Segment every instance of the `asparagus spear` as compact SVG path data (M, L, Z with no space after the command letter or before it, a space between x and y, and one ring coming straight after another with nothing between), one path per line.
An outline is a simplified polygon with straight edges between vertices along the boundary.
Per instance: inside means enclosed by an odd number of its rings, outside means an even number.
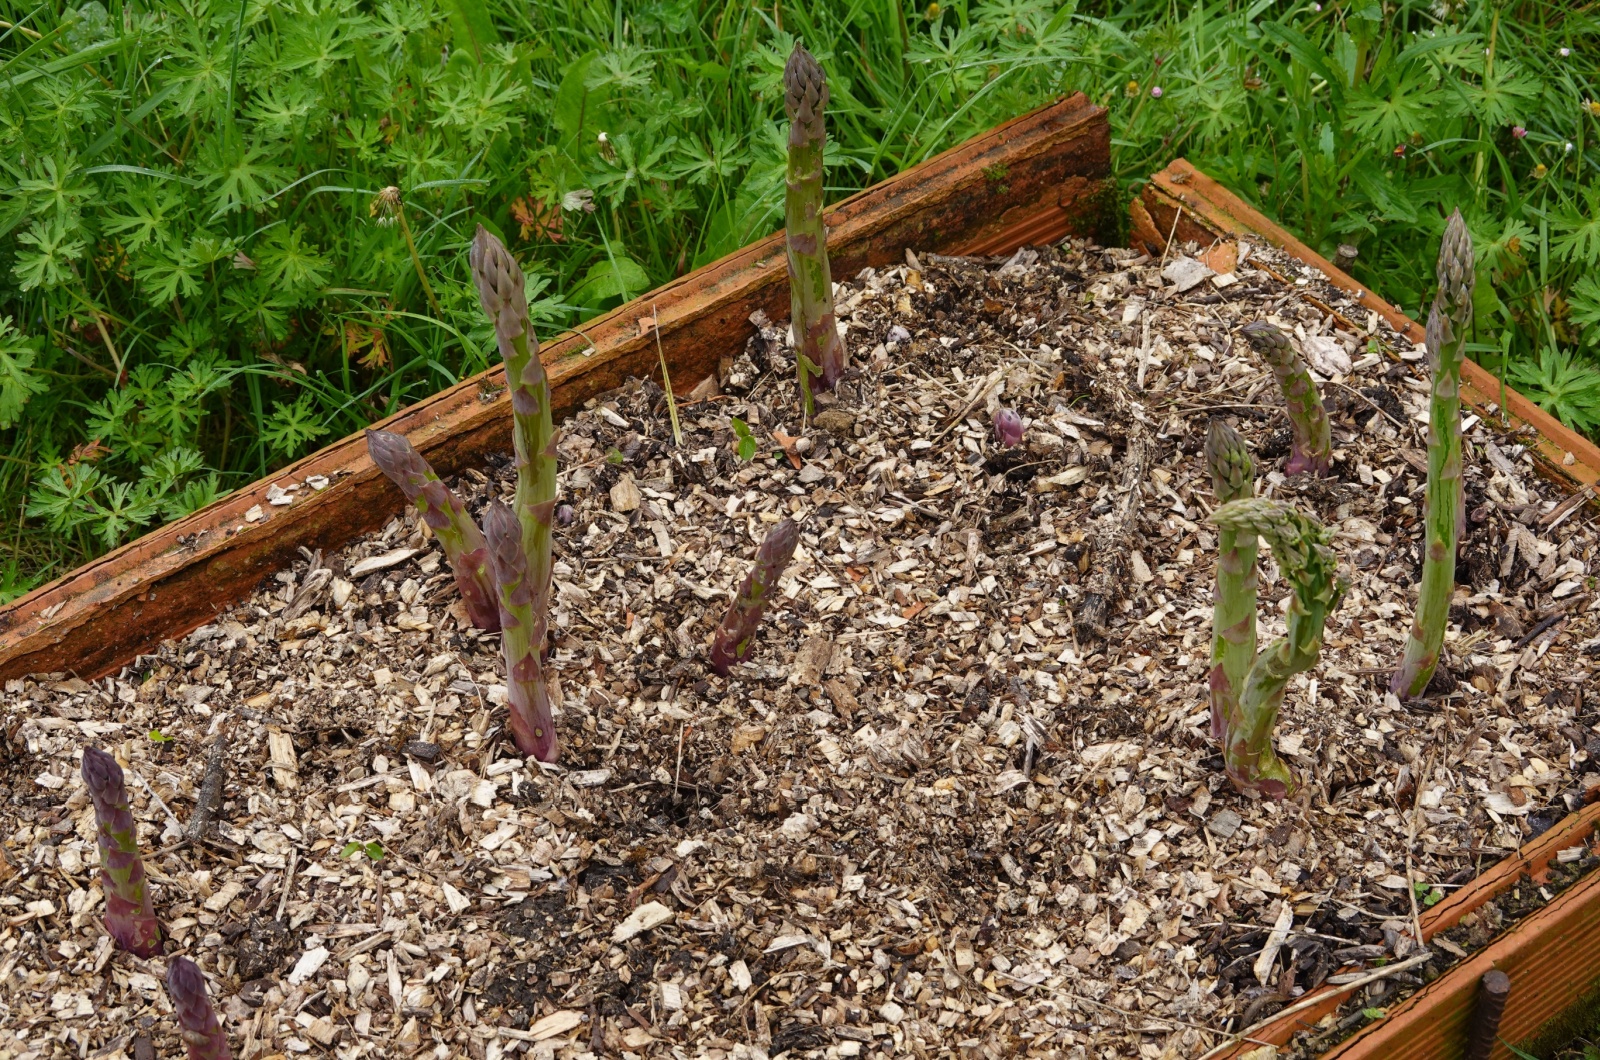
M785 208L787 257L791 294L791 321L795 337L799 383L808 415L812 407L811 378L820 372L823 388L832 389L846 370L846 350L837 330L823 216L823 160L826 135L824 112L829 97L824 73L812 55L797 42L784 70L785 108L790 121Z
M471 622L479 628L491 632L499 630L499 616L483 534L461 501L438 477L428 463L404 436L393 432L368 430L366 436L370 456L377 467L402 490L437 536L454 573L455 581Z
M233 1060L226 1034L208 996L203 975L193 962L183 957L175 957L168 966L167 987L180 1028L180 1036L186 1044L188 1060Z
M1021 444L1024 436L1024 427L1020 415L1010 408L1001 408L996 410L992 420L998 444L1002 447L1014 447Z
M511 509L497 500L485 510L484 527L498 591L502 647L507 669L509 728L520 752L550 763L558 758L558 748L542 655L548 618L535 595L522 543L522 530Z
M1212 738L1222 742L1230 729L1238 725L1239 699L1256 652L1257 579L1256 575L1257 535L1224 529L1219 531L1217 580L1214 607L1210 684ZM1212 477L1215 499L1220 504L1254 496L1254 466L1242 437L1220 419L1211 420L1204 451L1207 467Z
M1331 427L1315 384L1305 364L1295 352L1287 335L1264 319L1244 326L1242 333L1267 362L1278 382L1286 400L1293 441L1290 458L1284 470L1290 475L1307 471L1319 476L1328 475L1331 465Z
M1225 502L1210 518L1220 529L1265 537L1293 593L1290 604L1287 635L1269 645L1250 668L1240 699L1237 725L1229 728L1223 739L1223 752L1229 777L1240 791L1256 790L1275 799L1284 799L1295 787L1293 776L1276 755L1272 743L1272 733L1289 678L1314 666L1320 655L1326 619L1337 606L1347 586L1338 573L1336 559L1328 545L1329 535L1319 522L1277 501L1252 498Z
M83 753L82 774L95 808L99 848L102 862L101 880L106 902L105 922L108 931L119 945L138 956L147 958L160 954L161 931L153 910L144 867L138 851L135 823L127 795L123 770L112 756L94 747L86 747Z
M552 531L557 481L556 445L549 381L538 355L538 341L531 331L522 271L501 242L482 226L477 228L470 254L470 262L482 306L494 323L497 341L506 368L513 413L513 436L517 481L514 500L535 614L542 616L535 648L542 654L546 635L542 617L547 613L552 561Z
M1401 697L1417 697L1425 691L1439 662L1454 584L1458 539L1463 518L1462 444L1460 414L1460 380L1466 334L1472 311L1472 294L1476 279L1472 241L1458 209L1448 220L1437 265L1438 291L1431 307L1424 337L1433 378L1428 441L1428 476L1425 494L1425 550L1417 610L1401 661L1391 680L1391 690Z
M735 664L747 656L770 594L793 556L799 537L798 525L786 518L771 530L758 548L754 565L744 580L716 632L711 651L711 664L721 674L726 676Z

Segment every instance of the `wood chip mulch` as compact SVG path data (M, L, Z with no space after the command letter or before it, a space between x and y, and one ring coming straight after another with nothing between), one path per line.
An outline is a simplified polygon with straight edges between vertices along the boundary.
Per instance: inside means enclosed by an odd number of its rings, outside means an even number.
M126 766L169 951L198 961L240 1057L844 1057L1197 1057L1330 979L1417 955L1413 917L1597 793L1600 646L1596 513L1537 475L1526 439L1469 416L1466 533L1447 661L1428 699L1401 705L1385 689L1414 607L1425 461L1424 356L1299 263L1255 246L1229 272L1070 242L997 261L928 257L841 284L838 301L857 375L801 422L785 328L765 325L719 380L676 406L684 437L675 443L661 390L640 382L599 400L563 426L559 452L572 522L558 529L553 651L564 758L559 769L522 761L504 734L499 640L467 628L438 549L410 513L339 554L310 554L214 621L103 681L56 674L6 682L0 726L0 1059L175 1056L182 1050L161 983L166 963L115 952L103 931L92 815L77 763L85 743L110 748ZM1254 447L1261 492L1296 502L1331 525L1352 590L1330 622L1323 663L1291 685L1276 740L1304 785L1282 805L1236 795L1205 732L1215 534L1200 450L1210 416L1227 416ZM1284 477L1289 433L1272 380L1238 336L1238 326L1265 315L1293 333L1320 375L1336 438L1332 478ZM803 520L802 544L748 662L726 682L705 665L705 644L763 533L785 515ZM1415 986L1449 958L1380 979L1322 1029L1333 1035ZM457 480L474 509L512 485L504 460ZM1283 584L1269 560L1262 576L1262 642L1282 631ZM989 418L1003 403L1028 422L1024 447L996 449ZM1074 621L1108 583L1104 636ZM189 835L211 764L211 827ZM734 416L759 442L750 462L738 459Z

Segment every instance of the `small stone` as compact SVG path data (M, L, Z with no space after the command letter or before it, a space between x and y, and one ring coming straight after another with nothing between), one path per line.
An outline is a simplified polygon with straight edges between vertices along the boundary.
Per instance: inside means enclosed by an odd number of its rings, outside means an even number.
M854 422L854 417L850 414L838 409L826 409L816 415L813 421L817 427L842 437L848 437Z
M437 760L442 752L439 744L418 740L413 740L406 743L403 748L403 752L423 761L431 763Z
M1212 816L1207 823L1207 828L1214 835L1220 838L1226 839L1234 835L1242 824L1242 816L1230 809L1225 809Z

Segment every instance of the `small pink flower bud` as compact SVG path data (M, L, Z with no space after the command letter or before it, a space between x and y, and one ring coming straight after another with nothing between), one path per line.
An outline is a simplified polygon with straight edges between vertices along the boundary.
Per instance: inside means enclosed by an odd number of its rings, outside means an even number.
M1527 137L1527 132L1526 128L1519 125L1512 126L1512 134L1515 139L1521 139Z
M1163 89L1159 86L1153 86L1150 93L1152 97L1158 99L1162 97L1163 93Z

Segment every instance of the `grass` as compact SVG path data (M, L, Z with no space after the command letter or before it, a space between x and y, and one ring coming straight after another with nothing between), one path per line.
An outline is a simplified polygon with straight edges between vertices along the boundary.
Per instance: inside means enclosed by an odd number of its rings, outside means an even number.
M780 224L784 143L779 75L795 36L803 38L831 76L829 195L837 199L1068 90L1082 89L1112 110L1115 171L1124 194L1173 157L1187 155L1330 256L1340 241L1358 245L1357 276L1414 313L1431 293L1431 264L1448 208L1463 206L1485 260L1472 351L1576 427L1600 431L1600 198L1594 4L1423 3L1130 2L1069 4L1002 0L908 8L877 0L755 6L723 0L488 2L461 0L157 0L51 3L7 7L0 31L0 320L0 598L6 598L490 364L494 350L465 273L465 245L476 222L500 232L527 266L537 329L547 336L769 232Z

